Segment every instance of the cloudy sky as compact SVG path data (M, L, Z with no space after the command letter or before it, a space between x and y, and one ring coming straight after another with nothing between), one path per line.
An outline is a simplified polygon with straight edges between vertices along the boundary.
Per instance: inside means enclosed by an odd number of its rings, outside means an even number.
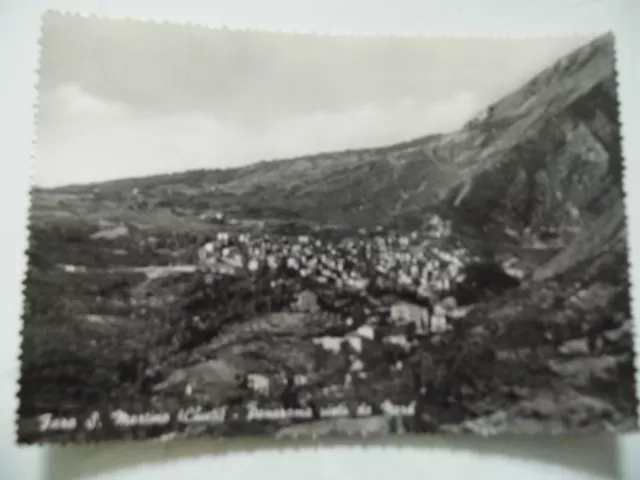
M43 27L36 160L36 185L47 186L89 182L198 168L219 168L337 149L378 146L456 128L494 100L511 91L557 59L591 39L585 37L507 40L478 40L322 37L244 32L48 14Z

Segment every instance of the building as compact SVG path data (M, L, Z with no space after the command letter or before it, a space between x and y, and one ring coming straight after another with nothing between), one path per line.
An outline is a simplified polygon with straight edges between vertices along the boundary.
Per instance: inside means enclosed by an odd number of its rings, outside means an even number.
M416 325L418 332L424 332L428 327L429 317L429 313L427 309L419 305L403 301L391 305L390 314L391 321L397 325L406 325L412 323Z
M317 295L313 292L309 290L305 290L299 294L297 300L295 304L295 310L303 312L316 312L319 310L318 299Z

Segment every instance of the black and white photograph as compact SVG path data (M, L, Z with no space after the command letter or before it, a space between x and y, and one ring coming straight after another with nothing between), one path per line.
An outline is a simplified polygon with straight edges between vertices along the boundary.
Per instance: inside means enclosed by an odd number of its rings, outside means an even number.
M24 444L143 440L166 441L188 437L349 438L412 434L453 435L620 433L638 429L627 232L614 35L514 37L353 36L240 30L50 13L43 16L24 300L17 443Z

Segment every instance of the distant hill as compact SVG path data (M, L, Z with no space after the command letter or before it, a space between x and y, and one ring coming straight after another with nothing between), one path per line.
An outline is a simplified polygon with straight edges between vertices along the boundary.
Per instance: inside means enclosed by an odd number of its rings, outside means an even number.
M62 192L95 192L96 197L116 200L130 196L132 189L137 188L143 196L158 203L184 204L200 210L218 209L253 218L303 218L314 222L360 226L391 224L413 228L422 224L427 213L436 211L471 229L509 229L517 233L569 222L595 221L603 212L622 207L621 177L622 173L614 62L614 38L609 33L568 55L498 102L455 133L428 136L383 148L336 152L261 163L234 169L193 171L56 189Z

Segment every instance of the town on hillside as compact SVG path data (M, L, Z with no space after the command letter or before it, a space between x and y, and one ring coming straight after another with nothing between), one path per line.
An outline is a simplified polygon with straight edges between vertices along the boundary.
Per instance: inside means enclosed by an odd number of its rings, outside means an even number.
M493 405L511 401L519 413L537 392L535 385L566 374L562 367L577 355L596 358L624 350L629 330L623 314L606 315L595 322L582 322L582 315L599 301L601 310L621 293L614 288L600 296L589 294L588 278L574 279L561 290L536 289L532 277L534 262L509 251L473 251L452 229L451 223L434 214L421 230L401 232L381 226L355 229L348 235L320 228L264 233L218 212L200 215L213 231L183 240L176 236L164 249L169 257L155 265L132 267L117 265L122 251L140 249L161 250L157 236L122 222L99 221L82 242L112 261L85 265L62 263L41 267L40 274L79 279L113 277L84 308L72 305L66 309L75 325L67 334L91 337L86 354L115 348L113 358L105 360L103 381L93 377L77 389L77 404L107 411L110 405L128 405L132 412L155 411L179 412L181 408L208 409L226 407L222 423L193 422L183 426L157 427L154 434L166 439L182 435L271 433L279 437L314 435L331 421L345 420L337 427L402 432L471 431L490 434L508 412ZM260 409L268 411L310 409L310 417L255 417ZM53 391L50 397L33 398L33 413L55 410L59 401ZM554 251L560 233L547 232L531 244ZM542 304L513 322L513 308L526 308L533 295ZM397 415L389 404L409 408L410 414ZM106 398L101 394L100 385L112 385ZM509 321L494 313L505 308ZM572 345L585 339L584 352Z

